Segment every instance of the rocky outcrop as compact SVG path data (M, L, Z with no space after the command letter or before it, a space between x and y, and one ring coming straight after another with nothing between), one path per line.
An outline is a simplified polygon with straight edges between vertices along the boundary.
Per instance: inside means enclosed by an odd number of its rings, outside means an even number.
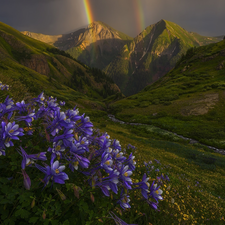
M48 35L42 34L26 31L22 31L21 33L27 36L32 38L46 43L52 45L61 38L62 38L62 35Z

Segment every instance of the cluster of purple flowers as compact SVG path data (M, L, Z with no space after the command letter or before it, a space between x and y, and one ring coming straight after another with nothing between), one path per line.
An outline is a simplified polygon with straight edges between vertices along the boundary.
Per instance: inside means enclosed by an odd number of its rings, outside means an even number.
M24 135L33 135L32 123L40 118L43 120L45 136L49 146L46 152L41 152L37 154L28 154L21 145L17 152L21 155L22 159L21 165L25 188L30 189L31 185L31 181L28 175L25 171L27 167L34 166L44 174L43 183L45 188L49 182L54 183L65 184L65 181L69 179L68 175L64 171L67 165L72 172L78 170L88 177L88 182L92 187L99 188L105 196L110 196L110 190L116 194L120 191L120 196L117 202L123 209L130 208L129 190L140 189L143 196L146 201L152 208L157 209L158 200L163 200L161 196L162 192L153 181L152 186L147 182L149 178L144 174L141 182L137 183L133 183L131 177L135 168L135 163L133 153L131 153L127 159L121 150L121 146L118 140L111 140L107 133L101 134L93 129L93 125L88 116L83 115L79 115L79 111L76 107L65 112L62 112L60 106L64 106L65 102L56 103L57 99L50 97L47 101L43 92L36 98L32 99L31 103L27 104L23 101L19 102L15 104L11 98L7 97L3 103L0 103L0 120L1 124L0 131L0 156L7 154L6 148L14 146L13 141ZM42 163L44 167L38 164L39 161L48 161L46 154L50 154L50 164ZM25 123L28 129L22 129L19 124ZM20 115L12 118L14 111L18 111ZM150 201L150 198L156 199L157 203ZM131 144L128 147L135 149Z

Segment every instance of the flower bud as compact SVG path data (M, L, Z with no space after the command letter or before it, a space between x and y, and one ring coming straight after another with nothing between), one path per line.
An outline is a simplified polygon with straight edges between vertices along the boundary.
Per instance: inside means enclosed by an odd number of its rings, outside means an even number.
M62 191L56 188L56 190L58 193L60 197L63 201L66 200L66 196L61 192Z
M79 141L78 133L74 133L74 136L77 141Z
M95 200L93 195L94 194L90 193L90 197L92 202L94 203Z
M42 217L45 221L46 217L46 210L44 210L42 216Z
M92 189L96 188L95 187L95 181L93 177L92 179Z
M30 178L29 177L25 171L26 170L21 169L23 170L21 170L24 178L24 182L23 182L26 189L29 190L30 190L31 182Z
M79 200L79 191L77 186L75 185L73 189L74 189L74 194Z
M32 201L31 206L32 209L35 205L35 197Z
M49 143L50 141L50 136L47 132L45 128L46 139Z

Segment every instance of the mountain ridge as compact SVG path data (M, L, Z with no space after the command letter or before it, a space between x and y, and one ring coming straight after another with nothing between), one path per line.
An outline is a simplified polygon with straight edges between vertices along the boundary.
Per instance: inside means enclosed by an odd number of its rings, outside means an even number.
M104 71L107 75L113 79L125 95L132 95L143 89L147 85L152 84L174 67L179 58L191 47L204 45L218 41L218 38L209 37L205 37L193 32L189 32L172 22L163 19L158 22L147 27L138 35L134 39L120 32L100 21L96 21L88 25L88 27L70 34L65 35L53 44L58 48L64 50L75 58L91 67L96 67Z

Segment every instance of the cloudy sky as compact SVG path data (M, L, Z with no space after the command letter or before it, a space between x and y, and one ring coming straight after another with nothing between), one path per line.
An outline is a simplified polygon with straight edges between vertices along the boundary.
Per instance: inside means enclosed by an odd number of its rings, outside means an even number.
M202 35L213 36L225 35L225 0L89 0L94 20L99 20L122 32L134 37L141 32L142 27L146 27L157 22L162 19L168 20L176 23L188 31L196 32ZM84 5L84 0L0 0L0 21L9 25L20 31L28 31L46 34L65 34L87 26L88 21Z

